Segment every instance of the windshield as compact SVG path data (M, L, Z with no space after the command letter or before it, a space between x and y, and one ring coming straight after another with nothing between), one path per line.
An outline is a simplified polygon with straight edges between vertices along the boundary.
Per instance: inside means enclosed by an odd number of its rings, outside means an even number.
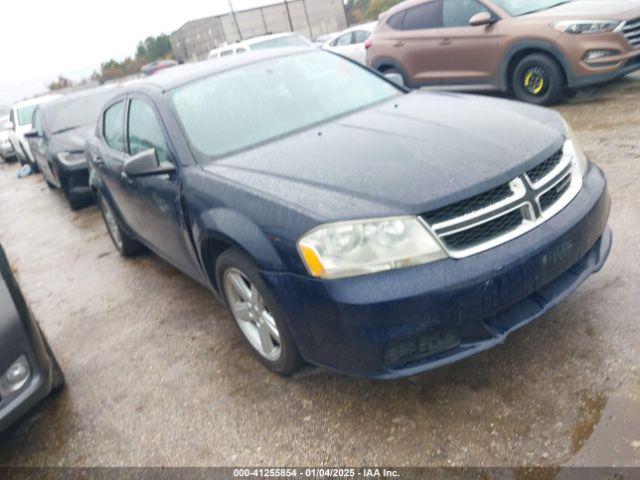
M47 106L43 109L46 120L47 127L52 134L90 124L97 122L98 117L101 109L104 105L114 94L110 89L93 94L56 102Z
M33 113L37 105L34 105L22 108L17 110L18 118L18 122L20 126L30 125L32 121Z
M289 35L291 36L286 36L262 41L257 43L251 44L251 49L256 50L286 47L303 47L311 45L301 38L296 35Z
M179 87L172 92L172 100L191 144L204 156L210 158L241 150L346 114L401 94L400 90L365 69L332 54L321 52L310 52L264 61L214 75L205 79Z
M492 0L498 5L508 12L512 16L519 16L548 9L567 3L572 0L561 1L563 0Z

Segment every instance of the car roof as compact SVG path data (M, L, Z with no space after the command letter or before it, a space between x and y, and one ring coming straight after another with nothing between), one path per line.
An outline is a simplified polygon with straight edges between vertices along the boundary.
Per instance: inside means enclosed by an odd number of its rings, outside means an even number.
M287 32L283 33L266 35L255 37L239 42L250 46L254 44L269 40L274 39L282 38L292 36L297 36L297 32Z
M40 104L58 99L63 96L59 94L50 94L26 100L18 102L14 104L14 108L19 109L31 106Z
M251 51L241 55L236 55L205 60L195 63L184 64L170 69L163 70L150 77L138 80L125 85L125 88L158 88L164 91L172 89L190 82L216 74L221 72L238 68L261 61L303 53L319 52L318 48L308 47L286 47L279 48Z

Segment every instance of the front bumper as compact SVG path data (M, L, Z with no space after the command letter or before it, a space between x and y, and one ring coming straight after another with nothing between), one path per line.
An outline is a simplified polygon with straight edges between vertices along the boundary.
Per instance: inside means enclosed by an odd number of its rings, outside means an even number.
M564 33L563 38L569 38L571 41L561 40L563 53L568 62L567 76L568 86L572 88L579 88L604 83L629 74L640 69L640 49L632 47L620 32L611 32L602 34L586 36L578 36ZM612 50L620 53L596 60L586 61L585 56L590 50Z
M68 196L92 198L92 191L89 185L89 171L88 162L72 164L66 164L55 158L54 160L61 187Z
M607 227L610 205L604 177L598 168L591 165L581 192L565 209L531 232L489 251L460 260L448 259L428 265L367 276L333 281L323 281L287 273L263 272L263 276L287 313L292 334L302 356L311 363L351 375L375 378L395 378L424 372L481 352L503 342L508 334L537 318L562 301L593 273L601 269L610 251L613 236Z

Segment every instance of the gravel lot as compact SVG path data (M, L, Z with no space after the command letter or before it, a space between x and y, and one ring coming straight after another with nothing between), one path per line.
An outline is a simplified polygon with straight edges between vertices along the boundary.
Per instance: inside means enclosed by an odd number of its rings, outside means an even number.
M65 372L69 385L0 437L0 464L25 466L58 465L72 466L361 465L640 465L640 166L640 77L630 77L621 82L579 94L559 109L574 127L588 155L607 173L613 204L614 249L606 266L552 313L510 337L505 345L450 367L414 378L390 382L358 380L323 372L296 379L283 379L268 373L247 353L223 306L205 290L150 253L129 261L117 256L95 206L74 214L59 192L49 190L39 175L17 181L17 166L0 164L0 238L13 264L24 291Z

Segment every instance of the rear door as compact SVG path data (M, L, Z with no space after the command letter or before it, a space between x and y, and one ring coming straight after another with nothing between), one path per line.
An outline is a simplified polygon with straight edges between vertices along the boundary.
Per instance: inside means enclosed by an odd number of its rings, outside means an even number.
M423 3L397 13L389 18L388 25L395 30L391 44L391 56L398 60L410 78L410 83L414 86L437 84L439 80L438 45L439 47L438 30L441 23L441 15L440 0L429 0Z
M61 187L59 180L52 170L49 162L47 158L47 149L49 141L48 137L43 126L41 113L40 109L36 109L33 114L32 129L38 133L37 137L28 139L33 158L46 180L51 184L59 188Z
M100 129L101 143L92 161L97 173L102 180L107 189L106 195L111 202L111 206L118 214L123 222L137 233L137 224L134 210L132 203L135 192L128 184L122 181L124 163L127 157L125 151L125 116L126 98L122 97L106 108L101 119Z
M442 27L439 32L439 62L443 84L452 84L459 85L470 84L497 85L498 75L498 37L495 24L487 26L469 26L469 20L475 15L482 12L492 13L479 0L442 0Z

